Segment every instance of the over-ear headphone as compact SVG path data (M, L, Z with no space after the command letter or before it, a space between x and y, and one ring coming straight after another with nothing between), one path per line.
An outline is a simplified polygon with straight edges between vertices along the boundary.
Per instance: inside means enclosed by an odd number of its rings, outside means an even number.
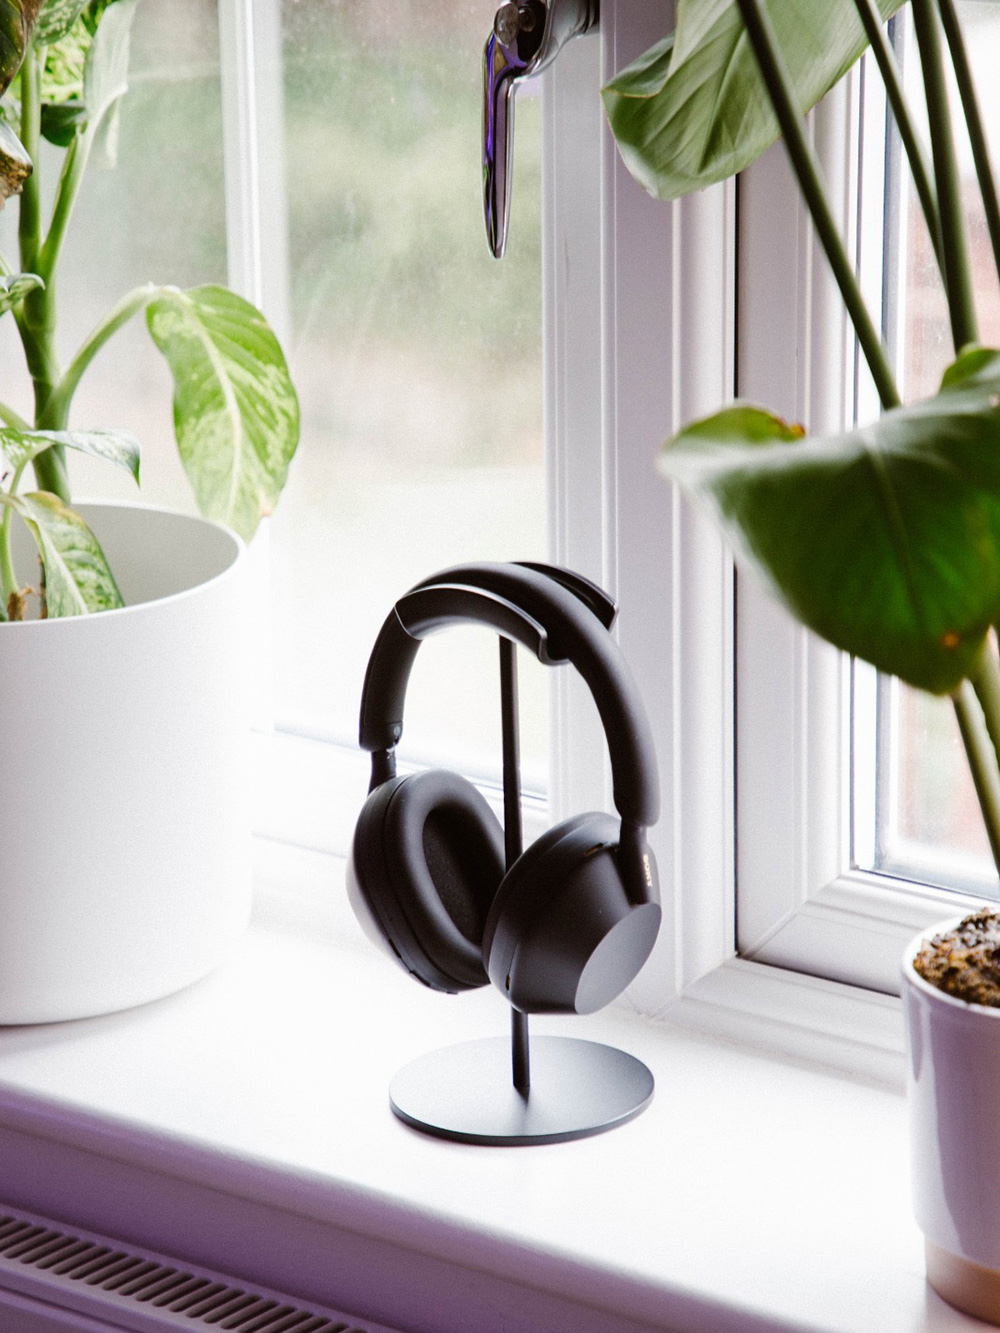
M453 993L492 983L522 1012L590 1013L610 1002L631 982L651 952L661 919L655 862L646 840L646 829L657 821L659 802L657 769L649 724L633 678L609 630L617 608L600 588L570 571L546 565L477 563L444 570L415 586L393 606L378 635L367 668L360 713L360 747L372 753L372 785L356 826L348 878L350 901L366 932L418 980L435 989ZM394 750L401 737L406 684L421 641L430 633L466 622L480 623L523 645L547 666L568 662L582 675L595 700L608 744L618 820L605 813L579 814L546 831L505 872L503 829L481 793L459 774L434 769L397 777Z

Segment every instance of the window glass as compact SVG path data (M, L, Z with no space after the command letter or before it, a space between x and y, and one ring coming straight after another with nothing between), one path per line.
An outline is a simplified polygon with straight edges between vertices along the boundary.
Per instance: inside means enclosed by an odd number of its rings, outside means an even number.
M540 194L540 101L530 84L518 92L512 222L507 257L498 262L489 255L482 216L480 159L482 50L493 11L475 0L435 0L359 5L340 0L286 0L282 7L286 173L292 325L289 355L303 407L303 444L271 533L275 637L274 675L277 714L285 725L353 741L364 665L377 629L395 599L419 578L457 561L544 557L546 548L542 448ZM407 753L451 752L472 770L498 767L495 641L486 631L460 631L430 641L419 654L407 703ZM523 691L525 767L544 753L544 690Z
M255 6L260 208L266 314L279 327L302 404L302 439L289 484L267 533L271 596L273 713L284 727L353 744L364 666L381 619L409 585L439 568L472 559L544 559L547 552L543 460L541 328L541 105L536 81L518 91L512 222L507 256L499 263L488 254L481 204L481 60L492 11L475 0L355 4L342 0L267 0ZM127 290L148 281L188 285L227 281L226 173L248 169L234 150L224 159L218 4L213 0L144 0L135 13L129 94L122 107L120 157L114 170L91 170L82 192L59 279L63 357ZM496 643L487 631L463 630L431 640L418 657L407 705L406 753L493 775L499 771ZM72 424L129 426L142 441L142 501L190 509L193 503L172 442L170 378L139 317L115 337L88 371L75 400ZM544 786L547 673L523 663L521 696L525 779ZM12 319L0 322L4 399L27 415L31 388L21 371ZM135 486L115 469L73 459L76 496L132 496ZM14 209L0 213L0 252L15 259ZM54 149L43 164L50 191L60 163Z
M877 750L875 846L867 848L874 868L931 882L996 894L996 875L950 702L921 694L892 680L878 680L876 736L861 738L860 749L866 756ZM927 230L895 135L890 137L890 202L887 211L886 323L904 399L911 400L932 394L953 355L947 309ZM1000 297L995 266L971 156L956 96L953 92L964 204L981 339L987 345L1000 346ZM1000 130L1000 90L995 75L1000 54L1000 11L978 0L958 5L986 125L995 142ZM895 40L904 68L911 104L919 115L922 105L916 44L908 23L897 19Z

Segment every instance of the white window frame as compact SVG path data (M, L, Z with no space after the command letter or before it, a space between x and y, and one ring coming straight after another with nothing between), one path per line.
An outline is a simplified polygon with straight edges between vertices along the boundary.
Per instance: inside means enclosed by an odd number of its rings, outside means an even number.
M649 198L623 168L596 97L598 86L670 28L673 6L604 0L599 33L571 41L544 77L546 417L552 558L601 581L620 601L619 639L648 706L661 766L663 813L650 838L660 869L665 925L652 959L625 997L636 1010L880 1072L899 1049L898 1006L889 997L900 947L909 935L963 900L917 886L903 895L850 867L849 664L800 629L740 579L737 599L731 559L716 531L654 470L657 447L675 428L732 398L739 361L739 392L818 423L835 421L853 399L854 373L839 307L778 147L740 179L668 205ZM280 136L255 134L262 85L274 103L277 0L220 0L232 284L282 313L288 309L277 163L261 156ZM269 729L266 719L256 743L257 831L267 838L343 854L368 780L366 755ZM576 683L566 679L556 693L551 816L610 805L604 745L592 706ZM854 160L841 127L858 113L854 86L815 117L817 142L828 169L847 182ZM766 273L792 275L780 292L769 292ZM525 831L530 837L549 815L533 808ZM857 200L846 187L839 202L847 219ZM737 249L740 269L739 320L736 312Z
M851 753L874 719L874 673L810 635L752 584L741 578L738 591L737 694L739 897L737 944L742 957L889 994L897 994L900 953L911 935L943 917L959 914L977 903L974 897L856 868L852 845L858 802L875 756ZM762 401L815 430L839 430L854 418L871 419L879 410L870 379L860 362L834 285L779 145L742 177L740 190L741 312L739 363L741 396ZM880 309L883 241L881 209L861 211L858 193L883 198L885 115L877 73L863 64L813 115L814 141L845 234L858 251L861 281L872 310ZM784 274L781 290L767 291L767 273ZM852 725L863 709L869 716Z

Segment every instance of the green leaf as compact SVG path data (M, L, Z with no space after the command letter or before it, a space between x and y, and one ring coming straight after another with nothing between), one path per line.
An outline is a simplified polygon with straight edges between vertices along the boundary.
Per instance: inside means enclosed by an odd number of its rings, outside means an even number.
M779 137L779 129L735 0L679 0L675 35L660 42L617 75L603 90L604 107L626 167L649 192L663 199L673 199L731 176L748 165ZM853 0L766 0L766 8L804 113L843 76L867 45ZM877 0L880 12L887 20L905 0Z
M139 0L118 0L105 9L87 54L84 75L83 100L87 108L87 127L84 135L91 140L91 151L104 166L113 166L117 157L119 110L121 100L127 91L131 27Z
M65 148L69 146L80 130L85 126L87 119L87 110L84 103L76 101L68 101L63 103L43 103L41 107L40 124L40 132L47 141L59 147Z
M38 14L39 0L0 0L0 96L6 90L19 70L29 43Z
M31 273L6 276L0 275L0 315L18 306L31 291L45 286L43 280L36 275Z
M18 469L51 446L59 445L117 465L128 471L139 483L140 451L139 440L128 430L19 431L12 428L0 428L0 451L14 469Z
M88 4L88 0L43 0L33 38L35 46L49 45L60 41L72 28Z
M228 524L247 540L252 536L261 517L271 512L281 492L298 441L299 411L296 394L279 344L260 312L246 300L219 286L204 286L186 292L168 288L147 308L147 322L154 341L168 361L174 380L174 421L181 458L203 514Z
M837 646L922 689L940 693L954 689L973 667L990 625L1000 617L1000 352L972 349L948 370L941 390L929 400L890 411L872 425L828 438L804 440L800 431L759 408L739 404L682 430L660 455L660 468L717 515L742 564L758 573L802 622Z
M97 539L82 518L55 496L47 492L33 492L23 495L11 496L0 493L0 502L16 510L31 529L44 568L47 614L51 617L65 617L112 609L123 605L123 600Z
M60 104L72 101L82 105L86 60L93 41L93 35L85 23L80 19L59 41L46 47L43 54L40 82L40 93L43 104Z
M4 121L0 120L0 209L7 198L21 191L33 168L30 158L17 137Z

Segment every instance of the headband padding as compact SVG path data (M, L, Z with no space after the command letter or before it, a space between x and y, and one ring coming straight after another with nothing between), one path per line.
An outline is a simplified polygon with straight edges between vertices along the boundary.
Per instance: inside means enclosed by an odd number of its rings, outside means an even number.
M569 660L584 679L596 703L608 744L616 809L624 819L647 828L656 822L659 812L658 772L650 727L638 690L618 647L592 606L550 575L518 565L482 562L446 569L415 586L422 592L423 622L402 624L395 606L381 629L368 664L361 706L360 745L371 752L393 748L402 734L402 706L409 674L422 637L450 625L477 620L495 627L496 599L501 599L514 618L504 633L537 652L537 626L543 627L547 661ZM485 607L478 607L468 594L469 588L483 591ZM518 611L524 623L516 624Z
M434 967L464 988L487 984L481 953L482 935L493 898L504 874L503 832L498 820L477 788L453 772L432 770L408 776L398 783L387 805L381 834L387 875L397 905L403 911L412 934Z

